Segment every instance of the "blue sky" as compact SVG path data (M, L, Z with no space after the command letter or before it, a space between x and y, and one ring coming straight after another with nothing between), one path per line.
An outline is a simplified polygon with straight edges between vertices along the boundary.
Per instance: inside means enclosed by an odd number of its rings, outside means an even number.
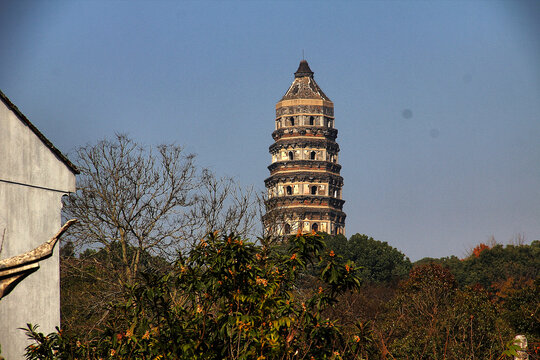
M274 122L274 106L288 88L304 51L318 83L334 103L343 176L347 234L364 233L400 249L414 261L422 257L463 256L471 247L492 237L505 244L521 233L528 242L540 238L540 3L531 1L332 1L237 1L233 2L105 1L2 1L0 11L0 88L56 146L69 155L79 146L122 132L145 144L175 143L198 155L199 164L262 190L271 158L268 153Z

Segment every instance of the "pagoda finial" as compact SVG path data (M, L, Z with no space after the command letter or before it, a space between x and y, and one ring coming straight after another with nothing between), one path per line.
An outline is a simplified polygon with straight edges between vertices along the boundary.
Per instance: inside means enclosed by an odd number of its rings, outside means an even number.
M295 78L304 77L313 77L314 73L310 68L307 61L303 59L300 63L298 69L295 73Z

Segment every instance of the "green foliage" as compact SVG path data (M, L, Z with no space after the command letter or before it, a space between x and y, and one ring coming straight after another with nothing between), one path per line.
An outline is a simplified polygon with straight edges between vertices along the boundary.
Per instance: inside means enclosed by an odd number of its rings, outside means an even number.
M490 300L498 305L498 314L497 321L506 323L511 328L514 335L519 334L526 335L531 344L538 344L540 338L540 241L534 241L529 245L496 245L490 248L482 244L476 247L470 256L461 260L454 256L438 259L425 258L415 263L415 265L434 263L440 264L450 270L455 277L459 286L462 290L472 287L485 289L489 295Z
M57 332L46 335L37 331L38 326L36 325L27 324L27 328L21 328L29 338L39 345L31 344L26 347L26 359L31 360L42 360L65 359L71 358L69 356L72 352L70 348L70 343L63 338L58 328L56 328Z
M510 277L512 269L523 275L536 274L529 266L536 259L516 260L511 267L505 258L509 253L534 254L534 249L511 247L482 248L476 255L461 261L455 257L425 260L425 264L413 267L408 277L398 285L394 281L410 263L401 253L386 244L363 235L355 235L349 240L342 236L330 238L319 235L298 235L281 244L269 245L263 238L258 245L233 236L227 237L210 234L164 271L156 271L151 257L143 275L131 286L117 291L125 295L110 300L117 306L107 309L107 318L102 308L90 319L106 319L94 333L94 339L74 338L71 333L44 335L29 327L28 335L36 342L26 350L29 359L116 359L311 359L502 359L514 349L508 341L518 333L525 333L532 348L537 349L539 316L539 280ZM99 287L110 286L114 291L114 283L107 284L106 279L110 254L99 251L89 251L78 258L67 255L68 261L80 261L92 276L70 277L71 299L84 292L83 300L90 304L95 301L91 293L99 294ZM452 272L468 266L480 273L468 278L502 279L487 286L463 286ZM489 268L492 264L496 268L509 270L504 276L496 276ZM362 273L372 281L360 288ZM363 268L356 267L352 255L364 264ZM72 319L83 318L88 314L73 313ZM97 277L104 278L102 282L92 282Z
M498 288L497 295L504 311L502 316L513 328L516 334L524 334L532 343L540 341L540 276L533 281L515 281L511 278L496 288Z
M515 278L521 278L534 279L540 276L540 241L536 240L529 245L508 245L504 246L499 244L478 253L478 256L472 255L462 260L454 256L438 259L425 258L414 264L419 265L431 262L435 262L449 268L455 276L458 283L461 287L472 286L479 284L488 289L492 284L506 279L510 277Z
M487 293L479 288L458 289L454 277L449 270L435 264L428 264L413 269L408 280L401 285L399 293L389 304L389 308L381 328L381 333L388 352L396 359L495 359L505 348L499 339L507 339L510 335L504 323L500 321L499 310L491 301Z
M410 260L402 253L398 250L392 247L386 242L377 241L367 235L355 234L348 241L343 235L331 236L327 236L325 240L329 248L334 250L336 254L341 255L345 261L352 261L362 268L361 273L361 277L368 282L379 283L388 283L406 277L412 266Z
M88 340L100 333L105 322L110 317L118 310L110 306L125 299L129 296L124 287L118 286L116 274L121 270L119 259L122 253L121 246L117 243L113 244L108 251L104 249L87 249L77 257L69 251L70 247L63 251L68 243L61 248L61 314L62 326L67 336L75 336L82 340ZM139 267L145 272L158 271L164 273L170 268L169 264L159 257L150 255L145 251L141 251ZM126 252L130 255L136 250L128 246Z
M485 250L480 253L478 257L472 256L461 262L461 268L456 268L456 275L461 284L466 285L473 285L477 282L486 288L495 282L510 277L519 278L521 277L533 279L540 275L540 241L535 241L530 246L522 245L518 246L512 245L503 246L497 245L490 249Z
M152 359L156 358L177 359L266 359L297 358L336 359L345 356L352 358L361 350L355 338L346 337L338 324L323 316L323 311L335 304L337 296L360 285L356 267L351 262L343 264L333 252L326 250L322 237L318 235L299 235L290 239L281 251L271 247L259 246L235 237L221 237L211 234L186 255L179 258L172 271L164 275L149 273L139 282L130 288L130 299L121 305L117 317L109 321L106 331L92 343L78 344L66 338L67 344L57 345L63 337L58 333L44 338L31 329L29 336L37 342L27 349L27 355L40 354L37 358L48 359L51 353L59 359L66 355L65 349L87 357ZM305 292L300 291L296 285L299 277L309 264L315 264L319 270L318 277L321 287Z

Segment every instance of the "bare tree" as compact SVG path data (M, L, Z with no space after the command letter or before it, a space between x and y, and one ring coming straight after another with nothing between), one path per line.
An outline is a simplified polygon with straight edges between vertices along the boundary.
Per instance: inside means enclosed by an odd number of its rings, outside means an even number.
M169 262L181 251L198 241L211 231L248 236L253 235L259 220L256 207L257 203L253 189L240 186L231 178L218 178L208 170L200 169L194 164L194 155L184 153L181 147L173 145L162 145L155 147L143 147L124 135L117 135L114 139L101 141L96 144L84 146L77 151L76 162L81 172L78 179L78 191L65 199L63 212L64 218L75 218L79 220L70 230L64 242L65 249L61 263L62 321L64 329L83 337L90 336L104 322L115 316L108 305L122 299L125 294L124 286L133 284L142 270L150 268L166 269Z
M78 191L67 198L64 205L64 216L80 220L70 231L68 240L72 241L76 252L80 253L86 249L100 249L110 255L110 259L114 259L116 269L120 270L119 284L130 284L139 272L142 255L158 255L170 261L181 250L199 240L211 231L235 234L246 237L254 235L259 219L257 215L257 198L252 187L245 188L237 184L233 179L224 177L218 178L208 170L198 170L194 163L194 155L184 153L180 147L172 145L163 145L153 148L144 148L124 135L116 135L115 140L103 140L94 145L82 146L77 152L77 164L81 172L78 181Z
M257 209L258 199L252 187L244 188L236 183L232 178L226 177L217 178L214 174L207 170L203 170L200 180L200 186L194 203L189 212L189 223L192 224L191 242L199 240L211 231L217 231L221 233L229 234L233 233L242 237L251 237L257 234L256 226L260 223Z
M76 218L80 221L70 230L70 237L77 249L94 248L101 248L108 253L119 248L122 273L119 279L121 283L130 283L138 273L142 252L148 252L155 255L169 256L177 250L190 218L184 216L185 210L194 204L194 192L199 187L193 155L184 153L180 147L172 145L161 145L156 148L145 149L124 135L117 135L115 141L103 140L96 144L83 147L77 151L77 163L81 173L78 179L78 191L67 198L64 205L64 215L69 218Z

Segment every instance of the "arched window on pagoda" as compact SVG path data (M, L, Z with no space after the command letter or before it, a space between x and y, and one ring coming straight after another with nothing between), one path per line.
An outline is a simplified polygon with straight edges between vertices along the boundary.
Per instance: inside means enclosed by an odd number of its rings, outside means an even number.
M289 224L285 224L284 228L284 232L285 234L289 234L291 231L291 226Z

